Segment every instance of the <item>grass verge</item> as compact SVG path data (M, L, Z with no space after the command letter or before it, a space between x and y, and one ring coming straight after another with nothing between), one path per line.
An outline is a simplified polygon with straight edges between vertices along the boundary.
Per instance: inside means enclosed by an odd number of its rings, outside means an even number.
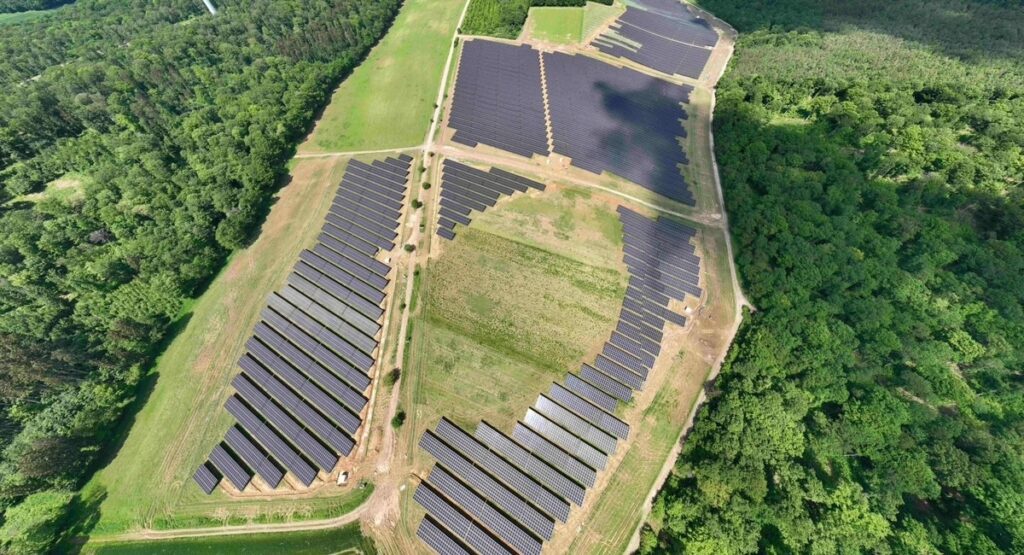
M404 4L391 29L360 66L338 87L311 134L298 150L302 153L332 152L394 148L415 146L423 141L428 129L449 48L464 2L460 0L408 0Z
M351 524L340 528L300 532L274 533L198 538L188 538L141 542L113 543L90 547L82 552L88 555L187 555L207 553L222 555L275 555L286 553L290 555L354 554L372 554L376 552L372 542L361 534L358 524Z

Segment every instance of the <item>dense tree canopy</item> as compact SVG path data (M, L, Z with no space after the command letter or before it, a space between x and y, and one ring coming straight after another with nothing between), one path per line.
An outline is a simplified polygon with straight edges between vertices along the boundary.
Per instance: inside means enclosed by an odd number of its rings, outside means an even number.
M194 0L83 0L40 18L3 27L0 41L0 287L0 510L32 493L52 487L75 488L104 442L186 299L196 296L222 265L229 251L244 244L277 185L291 152L334 87L383 34L398 9L399 0L343 0L217 1L220 12L215 18Z
M839 2L703 0L701 4L742 31L734 61L721 84L715 118L716 145L743 284L758 311L749 318L667 484L659 495L641 550L698 553L803 552L1024 553L1024 65L1024 11L968 0Z

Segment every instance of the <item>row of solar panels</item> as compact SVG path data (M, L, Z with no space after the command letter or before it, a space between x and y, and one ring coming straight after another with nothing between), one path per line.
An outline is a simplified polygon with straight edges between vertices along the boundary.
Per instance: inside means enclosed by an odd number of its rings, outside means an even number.
M625 208L619 208L626 247L634 254L624 254L630 273L644 270L642 284L634 273L617 329L593 365L584 364L579 374L568 373L563 384L552 383L507 436L486 422L480 422L473 437L445 418L421 438L420 446L438 461L428 477L417 489L413 498L427 510L416 535L437 553L540 553L544 542L552 537L555 521L566 522L573 504L579 506L616 449L618 441L628 437L629 425L614 415L620 401L629 401L634 391L641 388L658 355L665 320L685 325L685 319L668 309L670 294L662 291L663 278L676 277L676 272L696 261L692 242L696 230L665 219L653 221ZM662 253L669 262L652 275L647 266L652 252ZM682 272L685 284L692 282L688 273Z
M231 380L235 391L224 406L237 421L194 474L194 481L209 495L223 477L241 492L257 474L268 487L277 488L289 472L302 486L310 486L321 470L328 473L354 449L363 411L378 343L390 266L376 259L377 252L393 250L405 198L411 157L406 155L368 163L350 160L315 247L302 252L284 287L271 295L238 363L242 371Z
M448 240L455 239L455 224L468 226L474 213L481 212L494 205L500 197L526 191L530 189L544 190L546 185L497 168L484 171L447 159L443 165L441 196L437 235Z
M463 47L448 125L456 130L452 140L471 146L483 143L529 158L535 154L547 156L548 151L539 59L538 52L527 46L515 46L480 40L472 40L465 43Z
M687 116L682 104L688 102L692 87L676 85L627 68L617 68L593 58L556 53L540 53L527 45L516 46L483 40L470 40L464 44L448 126L456 130L452 140L471 147L484 144L527 157L549 155L554 152L567 156L574 166L595 173L609 172L670 198L692 205L696 202L681 173L681 166L689 164L679 138L686 133L681 123ZM549 118L553 142L549 146L545 116ZM545 81L547 89L547 107L541 89ZM542 80L541 65L547 78Z
M717 41L717 33L703 20L693 17L671 17L660 12L648 11L634 7L627 7L626 11L617 19L617 25L595 39L593 43L600 51L610 55L625 58L669 75L677 74L695 79L699 78Z

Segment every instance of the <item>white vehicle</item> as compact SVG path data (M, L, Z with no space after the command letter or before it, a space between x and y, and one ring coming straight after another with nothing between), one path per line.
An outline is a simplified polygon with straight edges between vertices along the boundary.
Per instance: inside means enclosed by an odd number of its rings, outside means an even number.
M337 482L338 487L339 486L343 486L347 484L349 476L349 473L346 471L342 471L339 475Z

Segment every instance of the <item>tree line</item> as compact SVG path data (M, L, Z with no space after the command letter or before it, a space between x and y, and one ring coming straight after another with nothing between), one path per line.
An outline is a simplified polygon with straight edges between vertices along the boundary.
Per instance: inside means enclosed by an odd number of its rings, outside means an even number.
M32 551L30 536L50 542L49 529L32 518L52 520L53 508L88 475L167 334L189 300L201 292L232 250L245 245L283 174L286 161L337 83L359 63L396 15L400 0L279 0L220 0L215 18L194 0L82 0L41 18L5 26L0 38L0 441L0 512L15 516L0 528L0 542L13 551Z
M528 16L529 7L541 6L584 7L588 0L471 0L461 30L465 34L489 36L514 39L518 37ZM611 5L613 0L590 0L602 4Z
M715 118L716 146L743 285L757 311L748 317L643 531L641 553L1024 553L1024 105L1024 12L1005 2L882 0L859 2L788 0L702 0L700 4L740 30L735 57L720 85Z

